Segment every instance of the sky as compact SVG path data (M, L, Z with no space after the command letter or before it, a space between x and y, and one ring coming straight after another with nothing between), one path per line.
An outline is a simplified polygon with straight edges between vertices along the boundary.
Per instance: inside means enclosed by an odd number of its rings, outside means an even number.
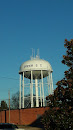
M64 65L61 62L63 58L61 57L66 53L66 49L64 47L64 42L65 38L70 41L73 37L73 0L0 0L0 100L8 99L8 92L10 89L10 97L14 94L19 90L19 69L21 64L26 61L30 59L30 57L32 54L32 47L35 51L35 54L37 54L37 49L39 49L39 54L41 59L47 60L51 65L53 70L53 80L54 90L57 86L55 85L57 81L61 80L64 76L64 71L69 68Z

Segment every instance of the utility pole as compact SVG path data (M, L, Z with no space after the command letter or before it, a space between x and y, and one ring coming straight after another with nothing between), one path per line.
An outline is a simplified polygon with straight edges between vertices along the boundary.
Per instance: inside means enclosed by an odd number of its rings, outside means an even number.
M10 89L8 93L9 97L9 124L10 122Z

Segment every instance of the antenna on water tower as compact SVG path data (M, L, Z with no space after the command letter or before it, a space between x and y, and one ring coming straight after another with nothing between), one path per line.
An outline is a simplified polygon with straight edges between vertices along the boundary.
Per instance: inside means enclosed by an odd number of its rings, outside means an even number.
M32 58L33 56L33 47L32 49Z
M35 48L34 50L34 59L35 57Z
M39 58L39 49L37 49L37 55Z
M33 57L33 48L31 48L32 50L32 54L30 58L31 58L32 61Z

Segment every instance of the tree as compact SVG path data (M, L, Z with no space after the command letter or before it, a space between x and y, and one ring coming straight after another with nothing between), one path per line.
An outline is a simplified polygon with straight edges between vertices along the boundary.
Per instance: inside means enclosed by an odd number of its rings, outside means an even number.
M67 39L65 39L65 43L64 46L66 49L66 55L63 55L63 59L62 62L63 64L68 66L69 69L64 72L65 77L61 80L56 83L57 87L55 91L54 89L54 97L53 95L49 95L48 98L49 98L55 107L56 104L57 106L56 101L62 101L62 103L69 103L72 107L73 105L72 101L73 103L73 38L71 41L67 41Z
M10 108L13 109L18 109L19 107L19 91L17 92L16 93L12 95L12 97L10 101Z
M51 108L47 111L46 110L44 116L43 114L42 122L44 125L45 130L73 130L73 115L72 108L64 108L66 109L62 108L53 108L55 107Z
M64 88L59 85L54 91L54 94L52 95L47 96L46 99L48 103L47 104L49 107L60 107L62 103L63 106L63 99L64 101L63 97L65 93L65 88ZM49 101L50 102L48 102L48 101Z
M57 86L59 83L62 87L62 85L67 87L72 88L73 86L73 81L72 83L73 79L73 38L71 41L67 41L67 39L65 39L65 43L64 46L67 50L66 51L66 55L63 55L63 58L62 63L68 66L70 68L68 70L64 72L65 76L65 78L64 78L60 81L57 82Z
M64 100L62 101L66 102L64 103L71 102L70 105L73 106L73 102L72 104L73 100L73 39L69 41L68 42L66 38L65 40L65 42L64 46L67 50L66 51L66 55L63 55L63 58L62 63L68 66L69 69L64 72L65 76L63 79L57 82L57 86L60 86L61 89L61 87L65 88L65 92L63 98Z
M66 55L63 55L63 59L62 62L65 66L66 64L68 68L69 69L64 72L65 77L62 80L58 81L56 85L57 85L57 87L54 92L54 95L50 95L46 98L49 98L51 102L52 108L51 108L47 111L45 113L43 117L42 121L46 130L63 130L61 129L68 130L72 130L73 128L73 39L69 41L68 42L66 38L65 41L64 47L66 48ZM61 105L60 103L61 100ZM57 108L58 105L58 110Z
M2 102L1 100L1 105L0 110L8 109L8 107L7 103L3 100Z

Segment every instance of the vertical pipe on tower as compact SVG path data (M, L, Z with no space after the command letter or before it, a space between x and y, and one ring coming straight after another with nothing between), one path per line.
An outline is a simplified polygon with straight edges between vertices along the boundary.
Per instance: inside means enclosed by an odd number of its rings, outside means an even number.
M21 73L20 75L20 84L19 95L19 109L21 109Z
M33 74L31 70L31 79L30 90L31 88L30 92L31 94L30 93L31 97L31 109L33 106Z
M44 96L44 92L43 81L43 73L41 69L41 76L42 82L42 86L43 98L43 106L45 106Z
M23 99L22 108L24 108L24 71L23 74Z
M49 71L48 73L47 79L48 87L48 94L50 94L49 91L49 82L50 84L49 79Z
M49 71L49 79L50 89L50 93L48 94L51 94L51 75Z
M39 80L35 79L35 84L36 96L36 107L39 107L38 96L38 81Z
M41 106L42 108L42 100L41 89L41 81L40 84L40 96Z
M51 89L53 95L53 82L52 75L52 71L51 74Z

